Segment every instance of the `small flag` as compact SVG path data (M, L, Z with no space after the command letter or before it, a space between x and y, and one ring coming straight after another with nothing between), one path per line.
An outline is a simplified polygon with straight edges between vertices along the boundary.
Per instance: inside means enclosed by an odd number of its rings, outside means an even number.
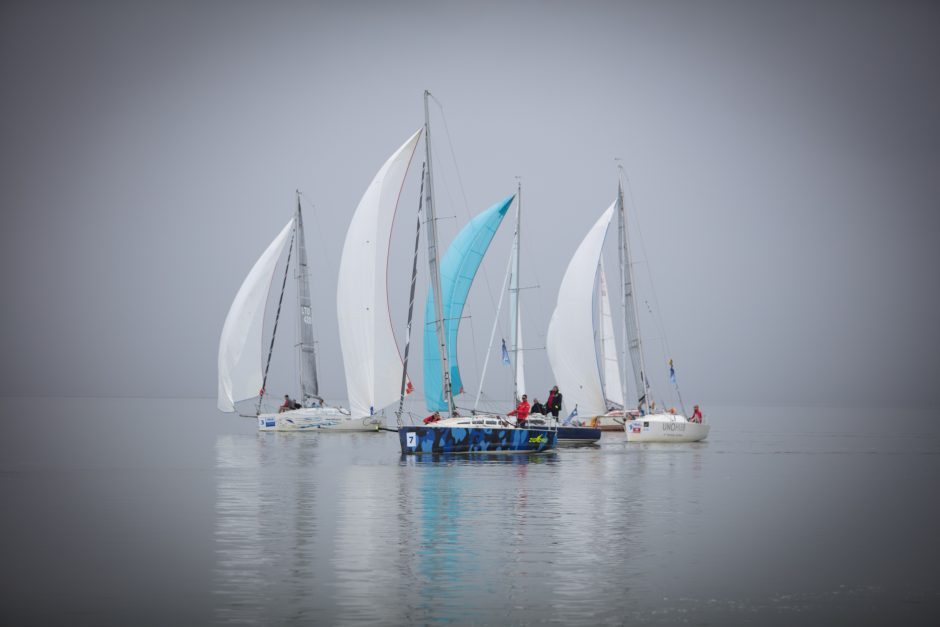
M506 345L504 338L502 341L501 353L502 355L502 363L505 365L510 365L510 359L508 351Z
M677 384L674 367L673 365L673 361L670 357L668 364L669 362L670 379L673 385L677 385Z
M571 413L564 419L563 424L566 425L570 425L573 419L577 417L578 415L577 406L575 406L575 407Z
M407 379L405 394L407 395L411 394L414 390L414 387L409 377L408 381Z

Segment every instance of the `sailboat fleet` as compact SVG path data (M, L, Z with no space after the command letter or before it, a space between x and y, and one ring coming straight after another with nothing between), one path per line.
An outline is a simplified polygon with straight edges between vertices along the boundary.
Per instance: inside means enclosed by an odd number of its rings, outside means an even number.
M655 413L640 340L621 184L615 202L604 212L579 245L563 277L545 341L552 372L565 395L570 414L564 423L539 415L524 423L498 414L458 409L453 397L464 389L456 351L460 323L471 285L494 236L521 189L474 217L458 234L441 256L433 185L428 97L424 92L424 128L417 131L386 160L364 192L348 227L340 261L336 301L348 407L329 406L320 395L304 230L299 192L295 213L258 259L239 288L223 325L218 356L218 410L254 417L260 431L398 431L402 455L507 452L537 453L554 449L561 442L597 442L602 427L625 430L627 441L696 441L706 438L710 425L674 412ZM389 309L388 287L390 242L400 194L423 131L425 151L404 355L398 347ZM296 405L288 396L276 412L264 411L269 369L289 275L293 266L296 295L300 397ZM403 424L404 397L413 390L408 369L419 243L422 227L427 242L428 280L422 362L425 404L434 417L425 423ZM628 351L635 379L636 407L628 410L625 403L627 379L617 357L606 274L600 257L613 214L618 216L618 247L625 362ZM517 402L525 390L519 302L519 205L509 273L510 317L514 394ZM265 319L272 287L281 286L269 338ZM397 402L395 426L387 412Z

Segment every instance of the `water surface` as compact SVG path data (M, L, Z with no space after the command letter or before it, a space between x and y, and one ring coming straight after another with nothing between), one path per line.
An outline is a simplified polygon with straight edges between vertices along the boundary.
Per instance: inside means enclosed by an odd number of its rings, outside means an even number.
M4 590L0 620L17 625L236 624L541 624L928 624L940 595L934 571L940 560L938 488L940 429L929 412L782 408L708 408L713 431L706 443L627 445L620 434L605 434L600 445L537 456L466 456L437 459L401 458L396 434L258 433L253 420L218 414L211 400L73 399L4 399L7 432L0 445Z

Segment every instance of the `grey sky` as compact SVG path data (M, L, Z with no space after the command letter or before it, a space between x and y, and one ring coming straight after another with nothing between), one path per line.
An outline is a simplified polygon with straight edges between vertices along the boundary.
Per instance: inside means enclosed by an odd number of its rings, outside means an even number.
M524 282L541 286L525 293L526 343L540 347L564 268L580 239L616 194L615 156L623 159L640 217L656 291L687 400L742 403L936 404L938 303L940 163L940 100L935 67L940 51L940 9L933 3L703 2L472 2L239 3L5 2L0 9L0 203L2 207L3 395L214 396L217 344L225 311L251 264L291 215L294 188L303 190L311 261L325 270L314 278L323 391L332 398L345 395L335 322L335 275L340 247L352 210L378 166L422 123L421 92L429 88L445 108L433 114L439 202L445 243L474 214L514 191L517 174L524 183ZM490 299L501 283L512 230L506 222L472 294L460 346L465 381L474 389L493 314ZM404 318L420 154L401 202L392 258L396 325ZM552 384L544 351L528 353L530 385L536 393ZM467 204L451 160L451 139Z

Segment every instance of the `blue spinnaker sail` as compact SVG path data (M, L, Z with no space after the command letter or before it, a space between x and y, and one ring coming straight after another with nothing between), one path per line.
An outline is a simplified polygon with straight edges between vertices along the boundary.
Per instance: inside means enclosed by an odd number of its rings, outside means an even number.
M494 205L470 221L454 239L440 263L440 271L443 297L442 308L452 389L455 395L463 390L457 359L457 338L460 320L470 287L484 255L494 235L514 198L513 194ZM434 320L433 290L429 288L425 313L424 354L424 385L426 404L429 411L445 411L449 409L444 396L439 351Z

